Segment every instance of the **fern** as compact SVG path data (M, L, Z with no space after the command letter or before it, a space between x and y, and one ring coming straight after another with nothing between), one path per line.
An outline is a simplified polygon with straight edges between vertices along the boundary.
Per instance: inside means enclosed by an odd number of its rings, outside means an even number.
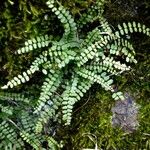
M97 20L102 17L102 15L104 11L104 7L105 1L101 0L97 0L99 1L96 1L94 5L93 5L89 8L88 9L86 13L81 14L81 15L77 23L78 23L78 27L80 31L84 26L85 25L89 24L87 23L92 23L96 20Z
M43 144L41 144L45 141L49 142L47 141L50 139L54 141L56 141L48 134L43 136L42 133L36 133L35 125L36 125L39 118L38 116L32 113L32 109L35 107L30 107L29 109L29 103L30 105L32 100L33 102L33 97L30 97L26 98L23 94L9 93L1 93L1 97L0 98L2 101L5 100L5 105L7 104L7 106L5 106L1 104L0 107L2 111L1 114L0 119L3 120L1 124L0 125L0 142L1 140L0 148L3 149L9 147L14 147L19 149L23 149L25 146L25 142L29 144L34 148L38 150L38 149L42 149ZM59 144L56 145L57 142L53 142L52 141L50 149L51 147L55 147ZM11 103L13 103L13 107L12 105Z
M14 121L13 126L14 124L18 134L16 135L15 131L11 128L5 120L12 116L17 107L13 108L10 106L4 106L2 101L0 107L5 115L2 119L3 121L0 126L2 132L0 137L9 139L9 143L15 144L18 136L24 141L28 143L37 150L43 147L42 143L46 140L50 149L55 149L61 145L56 142L52 135L44 132L45 126L52 122L63 123L68 126L71 122L73 108L75 103L79 101L94 83L98 83L106 90L112 92L112 98L115 100L125 100L124 96L121 91L117 91L112 87L113 81L112 76L121 74L125 71L129 71L132 63L137 63L133 46L130 39L125 38L134 32L140 32L150 37L150 29L143 25L142 24L133 22L123 23L123 25L118 25L118 29L114 31L102 14L104 10L103 7L105 1L98 1L81 16L78 21L75 20L68 10L65 9L58 1L50 0L46 4L56 16L64 28L64 34L57 40L51 35L40 35L32 39L27 40L22 48L18 49L15 54L20 54L25 55L24 53L40 51L33 61L28 69L15 77L0 89L13 88L23 83L30 82L30 79L36 71L40 71L44 74L45 78L41 87L41 91L37 98L34 97L35 105L30 102L32 98L27 98L14 96L16 104L25 104L24 109L19 111L18 119ZM100 25L85 35L80 30L90 23L94 23L96 20ZM9 99L9 97L13 98L13 95L8 94L8 98L0 94L0 99Z
M45 47L49 47L48 46L51 41L50 37L47 35L43 36L36 37L36 39L34 38L25 42L25 47L23 47L17 50L16 54L21 54L29 52L39 48Z
M7 144L8 145L14 146L13 145L17 148L20 148L24 146L24 144L21 138L18 138L18 136L15 129L7 122L9 121L10 123L9 119L8 121L3 121L0 125L0 133L1 131L0 135L0 139L1 141L0 148L2 149L6 148Z

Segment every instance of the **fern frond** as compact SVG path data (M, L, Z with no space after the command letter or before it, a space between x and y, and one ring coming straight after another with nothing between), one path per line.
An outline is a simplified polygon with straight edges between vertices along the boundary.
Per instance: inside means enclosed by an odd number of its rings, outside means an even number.
M79 67L86 63L89 59L93 59L97 54L98 49L102 47L100 46L104 46L102 45L104 44L108 41L99 41L97 42L96 42L88 47L89 48L83 49L82 50L82 51L80 55L78 56L77 57L77 62L78 60L77 64Z
M106 91L109 90L113 92L114 91L112 87L111 86L111 85L113 82L112 78L111 80L110 77L105 73L107 72L103 72L101 75L98 75L95 73L85 69L81 69L83 70L79 70L78 73L81 77L86 78L93 82L93 83L96 82L100 84Z
M33 74L37 71L39 71L39 66L45 62L47 61L47 52L45 51L44 50L43 54L42 54L34 60L34 61L30 67L27 71L22 73L22 75L19 75L13 78L12 80L8 81L8 83L2 87L0 88L2 89L6 89L10 87L11 88L12 88L26 82L30 80L32 74Z
M19 145L19 140L17 140L18 138L17 134L15 130L15 129L12 128L10 124L6 121L2 121L2 123L0 123L0 140L3 141L3 140L8 142L6 145L9 143L13 143L11 144L15 143L13 144L18 143ZM21 140L20 143L22 146Z
M121 64L121 62L120 61L116 61L112 58L114 57L106 57L104 54L102 58L103 60L102 65L103 67L107 67L108 70L112 68L113 69L114 67L114 71L116 69L123 71L130 70L130 66L126 66L126 64Z
M27 53L36 49L43 48L44 47L48 47L49 44L51 40L49 36L47 35L43 35L45 36L39 36L35 38L28 40L25 42L25 47L23 47L17 50L16 53L16 54L20 54Z
M81 30L85 24L86 25L88 23L89 23L93 22L99 18L101 18L104 11L103 7L105 3L105 1L101 0L99 0L95 2L92 6L88 8L87 12L82 14L77 23L78 25L78 29L79 29Z
M57 143L56 139L55 141L52 137L46 137L48 144L48 145L51 150L55 150L59 148L61 146Z
M35 150L38 150L42 148L41 145L42 145L39 139L37 138L36 137L34 133L29 133L31 134L27 133L29 132L21 131L20 135L23 139L25 141L31 145Z
M64 27L65 32L64 33L64 38L71 39L73 39L76 35L77 29L76 24L74 20L70 14L69 10L68 12L59 2L58 4L58 6L59 4L58 9L54 0L49 0L47 3L48 7L51 8L52 12L56 13L55 14L63 25Z
M21 124L20 124L22 129L25 131L29 132L33 132L35 127L36 117L37 116L32 116L27 113L28 112L23 112L20 119Z
M101 34L109 34L107 35L113 34L113 32L108 22L105 18L104 19L103 17L99 18L100 25L101 24L99 28L100 28Z
M150 28L148 28L144 25L140 23L133 22L129 22L127 23L123 23L123 25L120 25L119 23L118 28L119 30L115 32L115 35L128 35L130 33L137 32L142 33L148 36L150 36Z
M24 148L25 146L21 139L16 139L18 140L14 143L9 142L5 140L1 141L0 145L0 149L1 149L4 150L2 149L7 150L12 150L16 149L21 150L26 150Z
M60 84L62 79L61 76L62 78L61 74L62 74L59 70L53 71L55 70L50 70L50 71L47 76L44 82L43 83L42 88L41 86L41 91L40 96L37 102L37 107L35 108L35 112L39 112L45 104L51 97L55 91L56 91Z
M4 92L0 92L0 100L4 101L7 102L5 101L11 102L15 101L16 102L23 102L28 104L29 102L31 98L32 100L31 96L30 98L25 96L25 95L18 93L12 93Z
M61 105L62 101L62 98L61 97L57 95L53 95L53 98L49 98L51 99L47 101L43 107L43 109L39 112L38 116L39 115L38 119L36 123L35 130L36 133L41 133L43 129L43 127L47 124L50 119L52 119L58 121L58 116L56 112Z
M71 123L71 119L73 107L74 104L81 99L90 87L91 87L92 83L91 81L84 79L86 80L80 80L79 82L79 77L72 77L72 81L70 81L70 85L67 86L65 92L64 90L64 94L63 92L61 96L62 98L62 105L63 121L65 121L65 125L69 125Z
M73 41L65 43L62 41L60 41L58 45L57 43L49 49L49 54L51 58L52 56L52 60L55 64L56 65L60 68L62 68L66 66L70 61L75 59L76 53L76 52L71 50L74 48L80 47L79 46L79 42L77 41L75 42Z
M85 39L85 40L82 41L81 46L82 48L86 48L92 44L94 42L98 41L101 37L101 33L99 29L97 28L96 28L90 32L89 31Z
M107 49L109 49L109 52L110 54L118 56L123 55L126 57L126 62L134 63L138 63L137 62L134 57L135 56L135 52L133 47L131 43L128 41L124 39L115 39L117 40L113 41L113 43L107 45Z
M117 91L118 92L114 92L112 95L112 98L115 100L124 100L125 98L123 92Z
M31 146L37 150L41 149L42 148L43 136L40 135L42 134L36 134L35 131L35 127L37 119L37 116L35 115L30 115L26 112L24 112L21 117L21 125L20 123L21 128L20 135L24 141L25 141L31 145Z

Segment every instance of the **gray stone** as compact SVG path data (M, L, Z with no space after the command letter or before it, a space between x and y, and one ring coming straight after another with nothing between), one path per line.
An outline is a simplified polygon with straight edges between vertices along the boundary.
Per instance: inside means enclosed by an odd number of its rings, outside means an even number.
M139 108L138 106L132 98L127 93L125 94L125 98L124 100L120 100L116 101L115 105L112 109L113 116L112 117L112 126L114 127L118 126L121 127L124 131L132 133L130 132L132 132L136 130L137 130L139 124L138 121L138 112Z

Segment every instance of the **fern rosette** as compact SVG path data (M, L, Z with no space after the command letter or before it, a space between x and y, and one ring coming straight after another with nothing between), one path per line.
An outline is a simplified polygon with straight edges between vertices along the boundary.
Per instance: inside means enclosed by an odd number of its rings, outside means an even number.
M52 120L55 122L63 123L68 126L71 122L71 121L74 104L79 101L94 83L98 83L106 90L112 92L113 99L118 100L124 100L124 94L120 91L116 91L113 88L113 80L112 76L118 75L131 69L130 64L132 63L136 63L135 56L135 52L133 47L129 40L125 37L135 32L139 32L150 36L150 29L143 25L142 24L133 22L123 23L123 25L118 25L118 30L114 31L113 30L105 18L103 18L103 9L104 1L98 1L88 9L87 14L82 14L77 22L67 9L64 8L58 1L51 0L46 3L47 5L56 16L64 28L64 32L60 39L56 41L51 39L54 35L40 35L32 39L27 40L22 48L18 49L16 52L17 55L24 55L29 52L35 52L41 50L39 55L34 60L28 70L16 76L0 89L13 88L23 83L30 82L30 79L36 71L40 71L44 74L45 78L41 87L41 91L35 105L31 108L32 114L24 112L21 118L21 124L19 128L21 128L20 135L22 139L36 149L40 147L45 140L49 143L49 147L55 147L54 145L60 146L53 138L51 135L43 135L46 125ZM87 33L86 35L81 32L85 25L98 20L99 25ZM8 136L17 137L13 130L9 134L9 125L4 120L0 126L0 131L3 130L3 126L6 126L6 130L3 134L3 136ZM15 140L11 140L12 144Z

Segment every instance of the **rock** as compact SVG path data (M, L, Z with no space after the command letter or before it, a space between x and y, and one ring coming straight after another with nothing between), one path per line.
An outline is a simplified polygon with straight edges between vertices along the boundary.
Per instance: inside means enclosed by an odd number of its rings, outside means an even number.
M137 130L139 124L138 121L138 112L139 108L138 106L132 98L127 93L125 94L125 98L124 100L120 100L116 101L115 105L112 109L113 116L112 117L112 126L114 127L119 126L126 132L132 133L133 131Z

